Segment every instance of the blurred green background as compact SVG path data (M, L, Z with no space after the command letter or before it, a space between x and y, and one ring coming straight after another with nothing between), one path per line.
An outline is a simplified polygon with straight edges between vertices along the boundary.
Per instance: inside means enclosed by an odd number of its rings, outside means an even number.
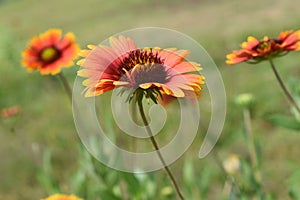
M250 34L259 38L265 35L276 37L282 30L299 29L300 21L299 7L300 1L288 0L243 1L239 0L184 0L157 0L145 1L139 0L115 1L95 0L47 0L1 0L0 5L0 109L18 104L22 110L19 116L7 119L0 119L0 199L7 200L28 199L39 199L48 195L47 187L41 185L41 174L47 161L47 152L51 152L52 164L51 172L61 191L68 193L74 192L71 186L69 177L73 177L79 165L79 158L84 150L81 146L74 126L71 107L57 77L43 76L36 72L30 74L20 65L21 53L30 38L50 28L60 28L65 32L73 31L82 49L88 44L97 44L113 34L133 28L151 26L170 28L191 36L203 46L214 60L222 73L228 98L227 119L220 141L212 153L204 159L198 159L198 151L204 136L199 134L191 147L181 159L171 166L181 184L186 184L189 175L182 175L182 170L194 169L190 189L184 189L185 192L190 192L194 199L200 199L203 195L195 185L200 185L207 194L205 199L220 199L226 178L217 164L215 152L220 160L224 160L233 152L247 159L247 148L244 142L243 129L242 110L233 103L236 96L242 93L252 93L256 101L253 111L253 130L260 144L264 190L273 195L275 199L290 199L290 180L300 167L299 131L274 126L267 120L270 115L278 113L290 114L290 109L287 101L278 85L267 62L256 66L241 64L229 67L225 63L225 55L238 47ZM300 68L300 55L296 52L274 61L285 82L296 82L299 86ZM162 170L155 175L161 188L169 184ZM76 76L77 66L63 71L72 84ZM203 91L203 103L207 103L208 93ZM205 130L208 121L203 114L204 120L201 127ZM110 173L120 175L112 170L106 169L104 177ZM159 177L164 177L164 182L159 182ZM294 178L293 182L300 182L299 178ZM141 190L149 191L141 185Z

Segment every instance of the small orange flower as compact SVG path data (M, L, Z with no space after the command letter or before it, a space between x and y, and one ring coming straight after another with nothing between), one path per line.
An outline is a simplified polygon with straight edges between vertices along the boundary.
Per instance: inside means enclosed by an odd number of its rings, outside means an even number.
M155 103L158 96L167 95L175 97L183 97L196 95L200 92L202 83L204 85L204 77L197 72L201 70L200 65L194 62L189 62L185 61L190 51L185 50L177 50L176 48L162 49L157 47L153 48L147 48L139 49L131 39L120 35L118 38L110 37L110 43L111 47L105 46L88 46L90 50L83 50L80 55L85 58L81 60L77 63L84 68L78 72L78 75L87 78L82 84L86 86L85 95L87 97L100 95L115 88L128 89L132 91L130 99L136 90L142 91L145 96L151 98Z
M43 75L49 74L54 75L60 72L62 67L70 67L74 64L73 61L76 58L79 51L79 46L75 42L75 38L74 34L69 32L62 37L62 31L59 29L51 29L43 33L38 36L33 37L29 43L28 47L22 52L22 59L23 57L22 63L29 71L38 70Z
M74 195L67 195L59 194L55 194L53 195L52 195L46 198L47 199L41 199L44 200L82 200L82 199Z
M6 108L5 108L1 110L1 116L2 118L6 118L17 115L20 113L20 109L19 106L14 106Z
M261 61L271 59L277 57L282 56L291 51L300 51L300 30L295 32L291 30L289 31L285 31L280 33L277 39L269 39L266 35L261 41L251 36L248 37L247 42L242 42L240 50L236 50L226 56L227 57L226 64L236 64L245 61L251 63L257 63Z

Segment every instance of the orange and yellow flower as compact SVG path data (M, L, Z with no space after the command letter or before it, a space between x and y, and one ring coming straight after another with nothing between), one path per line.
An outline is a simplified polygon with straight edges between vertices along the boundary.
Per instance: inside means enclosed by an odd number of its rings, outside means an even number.
M227 64L236 64L245 61L251 63L257 63L261 61L270 59L284 55L291 51L300 51L300 30L296 31L288 30L290 31L285 31L280 33L277 39L270 39L266 35L261 41L251 36L248 37L247 41L242 43L241 46L242 49L234 51L226 56L227 60L226 61Z
M78 52L80 51L79 47L75 41L75 37L73 33L70 32L62 36L62 31L59 29L51 29L43 33L38 36L33 37L29 43L27 48L22 52L22 65L26 67L30 71L37 70L44 75L49 74L54 75L60 72L62 67L70 67L74 64L73 61L77 56Z
M198 71L201 70L198 63L184 61L189 54L189 50L177 50L176 48L162 49L157 47L153 48L137 48L135 43L129 38L120 35L118 38L110 37L110 46L88 46L89 50L83 50L80 54L84 59L80 60L77 64L84 68L78 72L78 75L87 78L82 84L86 86L85 95L87 97L100 95L115 88L128 89L132 91L131 96L137 90L141 91L148 97L155 101L158 96L167 95L175 97L185 97L199 94L202 84L204 84L204 77L200 75Z
M44 200L82 200L82 199L74 195L67 195L59 194L55 194L53 195L52 195L46 198L47 199L41 199Z

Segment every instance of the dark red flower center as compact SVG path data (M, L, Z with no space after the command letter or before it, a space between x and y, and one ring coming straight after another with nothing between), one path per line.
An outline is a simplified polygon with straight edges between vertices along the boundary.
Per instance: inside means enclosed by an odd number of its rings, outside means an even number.
M122 73L120 74L124 74L124 69L127 71L129 71L133 69L137 64L143 65L153 63L159 64L163 65L164 60L162 60L159 56L158 58L158 53L154 54L152 51L152 49L148 50L142 50L138 49L128 53L128 54L122 61L119 66L119 71Z
M135 66L131 73L129 72L131 75L135 84L137 87L141 84L148 83L153 83L153 82L157 83L161 83L163 84L167 82L167 71L166 73L165 68L163 65L154 63L151 63L142 65L139 64Z
M270 39L266 41L260 41L260 43L252 49L254 50L261 54L271 54L269 53L275 54L273 53L277 54L280 49L280 47L281 41L274 39Z
M39 57L41 61L47 64L51 63L53 62L59 58L60 58L61 54L61 53L57 48L53 47L47 47L43 49L40 53Z
M168 80L167 73L164 66L164 62L158 55L158 53L153 53L152 49L145 49L141 50L139 49L129 52L128 54L122 61L119 65L119 71L121 76L120 80L130 82L133 87L137 88L140 84L149 83L166 83Z
M119 80L123 82L127 82L128 84L127 86L135 90L129 93L127 99L130 101L135 98L135 101L141 101L143 97L152 99L156 104L158 96L163 97L158 87L159 86L151 85L145 89L140 87L143 84L150 83L158 83L163 84L169 81L168 71L167 73L166 68L164 65L164 60L158 56L158 52L153 53L152 49L136 49L138 50L131 51L122 58L118 66L118 72ZM125 90L124 91L124 87L119 94L123 94Z
M269 41L263 41L262 43L261 41L257 48L258 49L263 50L269 48L270 44L269 45Z

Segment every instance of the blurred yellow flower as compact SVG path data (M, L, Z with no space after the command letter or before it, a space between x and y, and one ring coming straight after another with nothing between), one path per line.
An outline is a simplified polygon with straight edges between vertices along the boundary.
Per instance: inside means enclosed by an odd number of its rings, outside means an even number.
M84 200L74 195L67 195L59 194L55 194L53 195L52 195L46 198L47 199L41 199L44 200Z
M231 154L223 163L224 170L229 174L232 175L236 174L239 170L240 168L240 164L241 166L240 161L238 155L234 154Z

